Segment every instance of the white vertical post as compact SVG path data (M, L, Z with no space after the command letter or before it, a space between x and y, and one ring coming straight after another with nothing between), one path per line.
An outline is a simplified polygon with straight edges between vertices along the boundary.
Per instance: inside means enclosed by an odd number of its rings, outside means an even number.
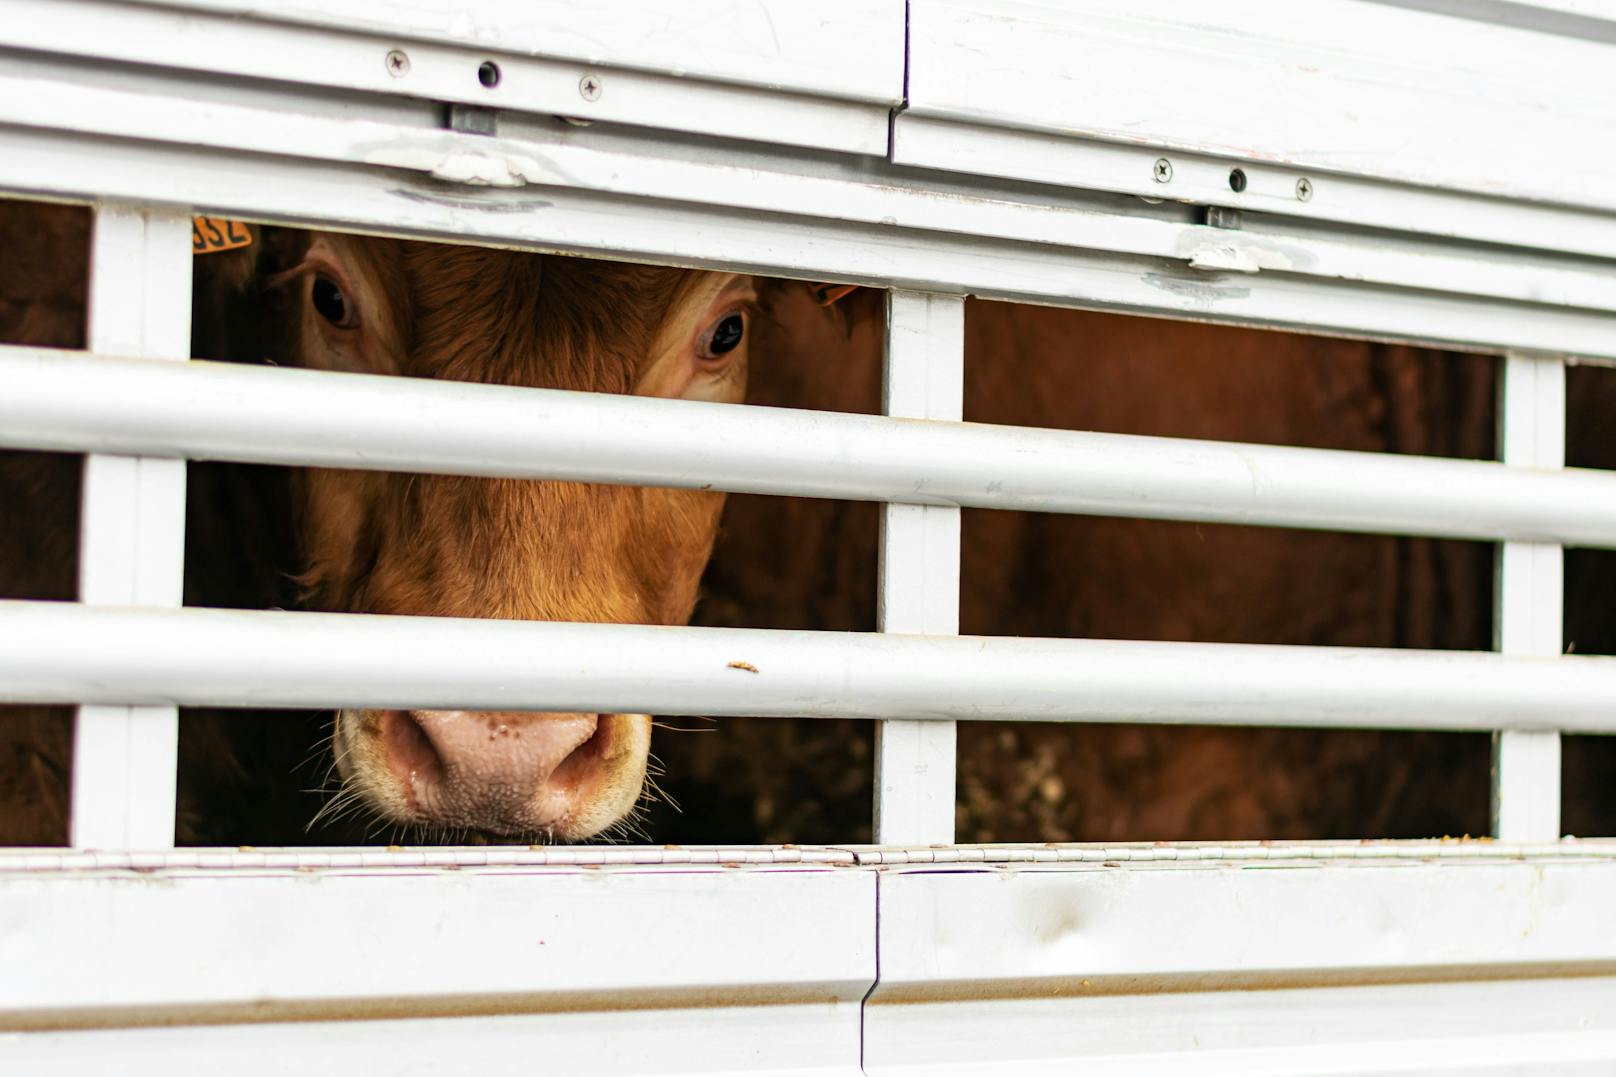
M1495 648L1508 655L1558 657L1562 649L1563 559L1560 545L1508 541L1498 546L1495 597ZM1552 841L1560 837L1561 747L1559 732L1500 731L1493 735L1492 827L1494 836L1509 841ZM1498 411L1500 454L1505 464L1535 468L1564 467L1565 417L1565 370L1562 358L1510 355L1503 359Z
M80 600L91 604L178 606L182 601L185 463L178 460L90 454L86 457L80 544ZM84 706L78 709L72 780L71 841L78 848L164 848L174 844L178 720L175 706ZM188 216L105 206L96 211L89 297L89 348L112 354L187 359L190 349L191 249L190 220Z
M959 615L960 511L955 507L886 504L882 509L878 627L883 632L936 635L957 635ZM878 723L875 756L876 788L873 835L879 844L945 844L954 841L955 769L955 722L889 720ZM964 304L963 297L895 291L888 292L884 395L885 415L957 421L962 416Z

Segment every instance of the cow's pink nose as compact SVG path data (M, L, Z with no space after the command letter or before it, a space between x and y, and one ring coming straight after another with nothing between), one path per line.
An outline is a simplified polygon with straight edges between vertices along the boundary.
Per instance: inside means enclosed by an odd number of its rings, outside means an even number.
M423 822L510 833L552 830L575 809L593 772L598 752L591 750L601 723L598 715L510 712L421 711L382 711L379 732L387 768L401 785L405 800Z

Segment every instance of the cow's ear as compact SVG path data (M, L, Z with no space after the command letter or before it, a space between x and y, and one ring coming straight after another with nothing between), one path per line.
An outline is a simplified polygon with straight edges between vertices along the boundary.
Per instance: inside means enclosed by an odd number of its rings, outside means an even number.
M855 291L860 287L855 285L824 283L809 284L809 289L817 304L824 307L828 307Z
M194 217L192 232L194 275L197 282L220 295L229 295L243 292L254 277L263 251L262 230L258 225L227 218Z
M246 235L247 241L221 249L200 250L193 234L193 355L198 358L256 362L267 358L272 313L263 284L274 274L284 269L290 255L287 238L297 234L291 230L231 221L228 236Z

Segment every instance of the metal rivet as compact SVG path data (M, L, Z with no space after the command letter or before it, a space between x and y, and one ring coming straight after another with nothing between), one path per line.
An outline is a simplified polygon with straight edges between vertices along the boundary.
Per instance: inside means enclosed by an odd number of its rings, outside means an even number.
M1313 186L1308 178L1304 177L1297 180L1295 189L1297 199L1303 202L1309 201L1313 194Z
M583 75L579 82L579 92L586 101L596 101L601 97L603 88L601 79L593 73Z
M1173 168L1171 162L1165 158L1160 158L1155 161L1153 168L1153 179L1159 183L1168 183L1173 177Z
M402 77L408 73L411 65L408 56L403 50L393 49L386 54L385 61L386 68L392 77Z
M1236 168L1229 173L1228 181L1230 188L1237 193L1242 192L1246 189L1247 183L1247 177L1242 169Z

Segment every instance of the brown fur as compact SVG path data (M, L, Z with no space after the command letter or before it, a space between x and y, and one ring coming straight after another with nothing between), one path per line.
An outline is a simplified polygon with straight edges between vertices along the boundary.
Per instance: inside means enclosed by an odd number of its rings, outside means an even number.
M678 624L687 620L722 498L716 495L595 485L439 476L324 472L302 483L310 604L322 609L500 618ZM407 376L612 393L629 392L640 361L688 274L676 270L426 244L371 241L362 245L397 306L392 316L403 329ZM628 307L600 301L611 296L635 296ZM603 560L623 567L613 574L597 571Z

